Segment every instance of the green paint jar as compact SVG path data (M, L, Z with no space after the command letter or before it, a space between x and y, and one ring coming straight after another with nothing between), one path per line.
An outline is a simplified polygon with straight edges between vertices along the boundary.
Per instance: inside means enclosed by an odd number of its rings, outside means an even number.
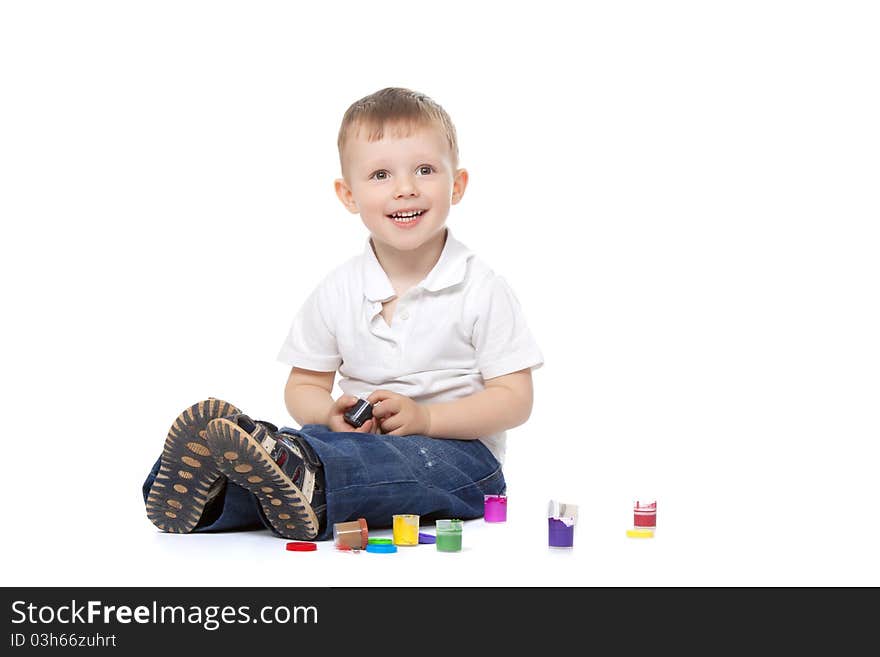
M462 546L462 532L463 522L458 519L446 519L442 520L437 520L435 524L436 532L436 547L437 551L452 552L460 551Z

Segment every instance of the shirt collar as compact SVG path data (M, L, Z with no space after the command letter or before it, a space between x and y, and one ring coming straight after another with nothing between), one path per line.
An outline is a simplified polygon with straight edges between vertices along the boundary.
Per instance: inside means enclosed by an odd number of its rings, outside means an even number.
M468 261L474 255L466 246L454 238L451 232L447 227L447 235L443 250L437 263L424 279L416 286L434 292L459 284L465 279ZM364 296L372 302L385 302L395 296L395 291L386 273L379 263L368 237L364 253L363 266Z

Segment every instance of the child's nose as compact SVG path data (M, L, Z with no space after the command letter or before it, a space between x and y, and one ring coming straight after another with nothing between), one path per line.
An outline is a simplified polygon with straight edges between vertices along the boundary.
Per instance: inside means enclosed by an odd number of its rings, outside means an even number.
M395 188L395 197L399 198L407 196L414 196L418 195L417 187L413 179L408 176L397 177L397 185Z

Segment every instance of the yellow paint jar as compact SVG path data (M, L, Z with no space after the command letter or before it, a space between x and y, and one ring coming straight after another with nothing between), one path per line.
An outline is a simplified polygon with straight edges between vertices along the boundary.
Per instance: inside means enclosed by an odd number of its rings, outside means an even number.
M408 514L393 515L393 544L400 546L407 546L418 545L419 515Z

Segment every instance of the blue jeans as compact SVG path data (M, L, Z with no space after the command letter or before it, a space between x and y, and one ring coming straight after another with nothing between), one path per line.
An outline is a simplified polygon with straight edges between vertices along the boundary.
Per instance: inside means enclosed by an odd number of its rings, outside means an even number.
M335 432L322 425L305 425L302 429L282 428L281 432L300 436L312 447L324 466L327 517L317 540L331 539L333 524L363 517L371 528L391 528L393 514L417 514L424 520L440 518L472 519L483 516L483 496L487 494L504 494L506 485L501 466L480 440L438 439L420 435L400 437L367 433ZM264 517L255 495L227 479L225 489L206 508L194 531L222 531L272 527ZM160 468L158 459L143 486L144 501Z

